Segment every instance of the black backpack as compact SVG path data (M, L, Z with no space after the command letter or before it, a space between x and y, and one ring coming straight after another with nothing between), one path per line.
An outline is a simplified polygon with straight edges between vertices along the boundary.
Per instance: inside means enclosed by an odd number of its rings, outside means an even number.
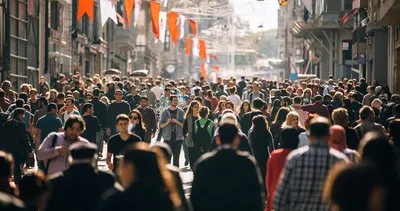
M200 121L196 121L197 130L194 134L193 136L194 146L196 150L201 152L202 153L208 152L210 143L212 138L209 133L208 130L209 125L211 124L211 120L207 120L206 124L202 127L201 128Z

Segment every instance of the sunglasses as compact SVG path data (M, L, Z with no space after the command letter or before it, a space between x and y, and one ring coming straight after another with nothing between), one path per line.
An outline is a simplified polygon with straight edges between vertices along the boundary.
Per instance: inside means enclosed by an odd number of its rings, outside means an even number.
M138 120L138 117L136 116L131 116L131 119L136 120Z

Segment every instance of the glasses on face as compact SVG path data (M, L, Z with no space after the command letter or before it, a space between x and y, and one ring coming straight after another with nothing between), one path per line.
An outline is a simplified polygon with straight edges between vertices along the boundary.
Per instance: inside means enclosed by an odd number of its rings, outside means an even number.
M116 93L115 96L122 96L122 93Z
M138 116L131 116L131 119L134 120L138 120Z

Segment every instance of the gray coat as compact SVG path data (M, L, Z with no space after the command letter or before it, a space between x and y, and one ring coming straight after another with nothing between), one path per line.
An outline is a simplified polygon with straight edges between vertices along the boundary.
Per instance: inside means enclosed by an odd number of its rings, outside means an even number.
M184 140L183 132L183 128L178 126L177 124L173 125L172 124L168 124L162 131L162 136L164 140L169 140L171 139L171 135L172 127L176 127L176 140ZM160 124L166 123L171 114L170 113L168 108L164 110L161 116ZM182 109L178 108L177 108L177 118L176 116L177 121L181 122L182 124L184 121L184 112Z

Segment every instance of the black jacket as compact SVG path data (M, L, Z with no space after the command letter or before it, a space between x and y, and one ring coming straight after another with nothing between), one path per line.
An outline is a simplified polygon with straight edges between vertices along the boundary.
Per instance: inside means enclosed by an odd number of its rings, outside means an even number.
M124 114L129 115L130 111L130 105L125 101L119 102L121 103L114 102L109 105L107 112L106 127L110 128L114 128L115 126L116 117L120 114Z
M52 187L52 193L45 211L82 211L97 210L101 196L109 189L113 187L115 180L111 174L95 170L90 164L73 164L66 171L61 174L56 176L50 180Z
M260 111L252 111L245 113L241 118L240 122L241 126L241 129L244 134L248 134L248 132L250 129L252 125L252 121L253 117L257 116L258 115L262 115L264 114Z
M23 153L32 151L32 148L29 141L27 132L24 123L12 119L12 120L7 121L4 125L0 126L0 150L3 151L10 153L14 155L20 155ZM15 156L14 159L16 159Z
M240 138L240 144L238 150L242 151L247 152L252 155L253 155L253 151L248 139L247 135L243 134L245 133L240 132L239 134ZM217 143L216 145L215 138L217 133L218 127L215 132L216 133L212 139L210 145L209 151L216 150L214 149L218 148Z
M148 132L156 133L157 129L157 123L155 111L152 108L148 107L144 108L140 106L137 109L142 115L143 120L147 131Z
M97 98L95 98L90 101L89 102L93 104L94 112L94 117L95 115L98 119L101 126L101 127L105 127L107 115L107 106Z
M254 158L247 153L238 151L231 148L222 147L214 151L204 154L199 160L195 167L194 178L192 185L191 200L193 207L195 211L263 211L264 207L264 189L262 185L261 176L256 166Z

